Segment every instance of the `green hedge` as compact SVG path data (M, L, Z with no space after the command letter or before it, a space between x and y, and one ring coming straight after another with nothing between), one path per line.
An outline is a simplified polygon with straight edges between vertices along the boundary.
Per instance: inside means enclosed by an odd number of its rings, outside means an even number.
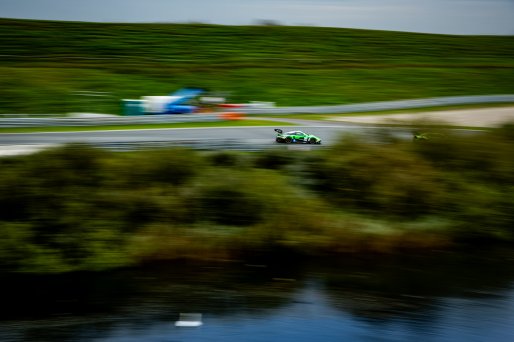
M342 137L337 144L308 152L276 150L248 153L226 152L198 152L182 148L116 153L81 144L71 144L26 156L4 157L0 160L0 262L2 270L28 272L63 272L79 270L101 270L154 260L185 258L216 259L236 259L270 255L280 249L301 255L340 255L357 252L388 252L491 243L514 243L514 157L513 124L500 129L476 134L459 134L441 131L428 140L372 142L349 136Z

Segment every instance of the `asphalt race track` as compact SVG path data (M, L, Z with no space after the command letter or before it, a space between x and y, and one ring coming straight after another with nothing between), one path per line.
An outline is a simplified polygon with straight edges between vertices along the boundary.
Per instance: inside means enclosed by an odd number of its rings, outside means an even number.
M327 124L322 125L277 127L279 126L261 127L190 128L170 129L113 130L99 131L65 132L47 133L8 133L0 134L0 150L15 147L21 148L29 146L34 147L42 147L75 142L85 143L114 150L129 150L148 147L179 146L186 146L201 149L220 149L257 150L286 145L276 143L274 128L282 128L286 131L295 130L301 130L322 138L322 145L292 144L286 147L291 148L302 148L319 148L333 143L342 135L346 133L370 135L377 131L375 127L343 124ZM407 131L399 134L408 135Z

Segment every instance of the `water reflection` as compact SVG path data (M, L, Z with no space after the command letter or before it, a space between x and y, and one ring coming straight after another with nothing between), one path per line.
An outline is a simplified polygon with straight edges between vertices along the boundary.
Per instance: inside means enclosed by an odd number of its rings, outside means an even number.
M437 252L422 256L371 256L319 261L307 264L270 265L206 264L159 265L98 275L88 274L55 277L4 277L0 326L0 341L218 341L234 340L255 341L310 341L314 340L337 341L346 338L357 341L434 341L477 340L512 341L514 330L510 323L514 318L513 267L514 254L510 251L491 251L487 253L455 253ZM180 313L202 313L204 324L198 328L181 328L174 325Z
M474 252L460 253L441 252L420 256L408 256L404 255L382 258L378 263L375 258L353 259L340 262L339 266L344 272L326 272L326 293L332 298L331 304L360 318L383 320L426 311L425 317L430 316L429 312L438 304L440 298L448 297L471 298L493 298L501 296L501 290L510 288L512 280L512 254L492 250L486 255Z

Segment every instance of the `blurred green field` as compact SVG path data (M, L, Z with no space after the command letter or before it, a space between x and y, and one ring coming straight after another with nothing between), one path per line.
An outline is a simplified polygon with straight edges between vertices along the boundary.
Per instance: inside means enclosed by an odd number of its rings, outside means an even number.
M331 28L271 26L229 26L198 24L114 24L0 19L0 90L0 114L19 113L23 114L81 112L120 113L120 99L140 97L146 95L165 95L183 86L199 86L224 95L231 101L271 101L280 106L295 105L338 104L446 96L514 93L514 36L457 36ZM104 96L83 96L82 91L102 92Z

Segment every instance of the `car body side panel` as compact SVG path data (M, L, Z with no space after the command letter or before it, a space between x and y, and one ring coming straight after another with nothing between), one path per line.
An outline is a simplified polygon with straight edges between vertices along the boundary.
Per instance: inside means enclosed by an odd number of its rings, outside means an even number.
M311 142L313 138L316 144L320 144L321 143L321 139L313 135L309 134L299 131L292 131L284 133L283 131L279 129L274 129L277 133L276 140L276 142L281 143L285 143L289 142L294 143L311 143Z

